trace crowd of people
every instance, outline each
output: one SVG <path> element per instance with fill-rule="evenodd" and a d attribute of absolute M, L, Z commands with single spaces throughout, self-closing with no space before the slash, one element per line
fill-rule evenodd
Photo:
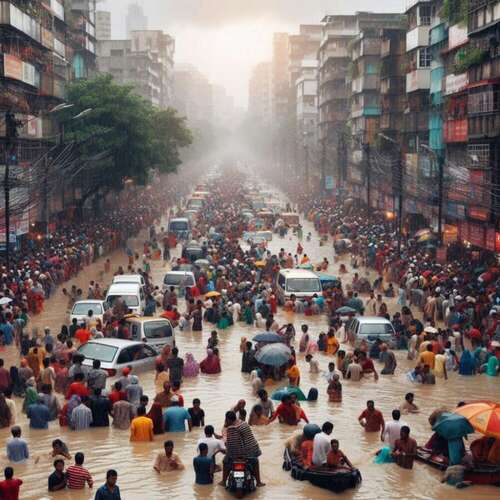
<path fill-rule="evenodd" d="M 258 487 L 263 485 L 259 465 L 260 448 L 251 428 L 278 422 L 296 427 L 302 420 L 306 425 L 286 442 L 287 449 L 305 469 L 355 468 L 331 436 L 334 426 L 329 420 L 313 430 L 300 400 L 327 397 L 330 403 L 342 403 L 343 382 L 394 375 L 398 367 L 395 349 L 405 349 L 416 367 L 406 375 L 414 383 L 431 384 L 457 370 L 461 376 L 485 372 L 486 376 L 497 376 L 500 354 L 498 318 L 500 311 L 499 270 L 491 265 L 478 275 L 470 262 L 454 261 L 449 265 L 438 264 L 431 254 L 422 251 L 417 240 L 404 239 L 403 253 L 398 253 L 386 221 L 325 201 L 301 200 L 302 209 L 315 226 L 325 246 L 332 235 L 335 241 L 348 239 L 352 266 L 359 270 L 350 283 L 338 279 L 310 299 L 285 299 L 283 309 L 302 321 L 299 338 L 293 321 L 280 325 L 277 320 L 279 304 L 274 284 L 280 269 L 309 263 L 302 251 L 271 253 L 264 243 L 241 244 L 240 239 L 248 224 L 242 212 L 248 195 L 243 176 L 235 173 L 211 184 L 210 194 L 196 220 L 192 235 L 202 249 L 205 264 L 194 264 L 182 253 L 180 258 L 170 255 L 177 243 L 174 236 L 161 229 L 157 221 L 173 199 L 146 198 L 132 223 L 128 211 L 118 212 L 87 235 L 80 227 L 78 237 L 67 232 L 28 251 L 18 274 L 4 276 L 3 296 L 13 300 L 5 302 L 0 323 L 0 334 L 4 345 L 15 344 L 20 354 L 19 365 L 6 368 L 0 358 L 0 427 L 11 427 L 12 438 L 7 443 L 7 457 L 14 465 L 30 458 L 29 443 L 22 438 L 15 396 L 23 399 L 22 408 L 32 430 L 54 428 L 53 421 L 78 433 L 92 427 L 111 427 L 130 433 L 130 442 L 152 442 L 165 433 L 186 432 L 201 426 L 205 435 L 197 441 L 193 464 L 196 484 L 211 484 L 219 470 L 225 486 L 233 460 L 245 458 L 253 468 Z M 100 321 L 89 314 L 84 321 L 63 326 L 55 337 L 48 327 L 41 336 L 36 329 L 29 336 L 29 314 L 36 312 L 25 299 L 26 285 L 50 282 L 49 291 L 42 285 L 42 295 L 48 298 L 54 285 L 72 277 L 64 271 L 66 262 L 76 262 L 75 271 L 106 252 L 104 240 L 124 246 L 128 237 L 146 227 L 150 229 L 142 257 L 130 251 L 128 269 L 118 268 L 116 274 L 139 273 L 144 277 L 146 293 L 146 315 L 167 317 L 181 332 L 211 330 L 204 359 L 197 361 L 192 353 L 166 346 L 158 355 L 154 377 L 155 394 L 145 394 L 141 376 L 128 366 L 112 381 L 97 359 L 90 368 L 76 348 L 94 338 L 132 338 L 125 320 L 128 312 L 125 302 L 117 300 Z M 219 348 L 219 332 L 239 323 L 254 326 L 257 331 L 278 336 L 289 351 L 286 362 L 273 366 L 259 361 L 261 352 L 269 343 L 241 339 L 242 372 L 250 374 L 249 383 L 256 399 L 248 412 L 245 399 L 228 406 L 220 435 L 197 397 L 189 405 L 181 392 L 185 378 L 216 375 L 224 369 Z M 378 432 L 385 446 L 375 460 L 393 462 L 406 469 L 412 468 L 418 446 L 401 415 L 419 411 L 410 392 L 388 423 L 371 400 L 359 416 L 359 422 L 366 432 Z M 51 453 L 54 469 L 48 480 L 48 490 L 91 488 L 94 483 L 81 451 L 74 454 L 74 465 L 67 444 L 56 438 Z M 153 283 L 149 261 L 150 252 L 161 249 L 174 270 L 192 265 L 196 285 L 162 288 Z M 349 326 L 362 314 L 387 318 L 395 330 L 395 343 L 356 341 Z M 312 387 L 306 397 L 302 392 L 298 355 L 303 355 L 311 373 L 321 373 L 319 360 L 328 355 L 324 396 Z M 158 474 L 182 470 L 186 467 L 168 438 L 151 466 Z M 116 471 L 109 469 L 105 484 L 96 492 L 96 499 L 120 498 Z M 91 281 L 86 294 L 74 287 L 64 291 L 70 305 L 79 299 L 105 296 L 99 284 Z M 315 339 L 308 327 L 307 316 L 324 313 L 326 327 Z M 0 488 L 20 489 L 22 482 L 14 478 L 12 467 L 7 467 Z M 278 396 L 267 394 L 266 385 L 287 379 L 286 391 Z M 386 302 L 396 295 L 401 310 L 391 316 Z M 363 268 L 372 268 L 378 273 L 374 283 L 360 273 Z M 325 273 L 336 264 L 325 259 L 316 266 Z M 217 465 L 216 454 L 223 455 L 222 468 Z M 496 464 L 496 451 L 487 456 Z M 350 311 L 346 315 L 338 310 L 344 306 Z M 54 281 L 53 272 L 63 277 Z M 119 217 L 128 217 L 126 226 Z"/>

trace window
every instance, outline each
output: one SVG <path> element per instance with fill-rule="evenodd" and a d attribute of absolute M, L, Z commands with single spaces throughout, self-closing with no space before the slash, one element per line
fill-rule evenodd
<path fill-rule="evenodd" d="M 134 340 L 140 340 L 140 328 L 136 323 L 132 324 L 131 333 L 133 341 Z"/>
<path fill-rule="evenodd" d="M 172 336 L 172 329 L 169 323 L 165 321 L 156 321 L 152 322 L 148 322 L 144 323 L 144 330 L 146 338 L 151 339 L 157 339 L 164 338 Z"/>
<path fill-rule="evenodd" d="M 110 56 L 113 57 L 123 57 L 124 53 L 124 51 L 120 49 L 111 49 L 110 52 Z"/>
<path fill-rule="evenodd" d="M 97 343 L 88 342 L 80 347 L 78 351 L 80 355 L 81 353 L 87 359 L 95 360 L 99 360 L 102 362 L 112 362 L 118 350 L 118 347 Z"/>
<path fill-rule="evenodd" d="M 431 53 L 428 47 L 419 49 L 419 68 L 426 68 L 430 67 L 431 61 Z"/>
<path fill-rule="evenodd" d="M 419 25 L 430 25 L 431 23 L 431 6 L 426 4 L 419 6 L 419 15 L 420 21 Z"/>
<path fill-rule="evenodd" d="M 468 154 L 470 162 L 472 167 L 477 168 L 488 168 L 490 164 L 490 144 L 468 144 Z"/>
<path fill-rule="evenodd" d="M 100 303 L 76 303 L 73 308 L 72 313 L 74 315 L 87 315 L 89 311 L 92 311 L 94 315 L 99 315 L 103 313 L 102 307 Z"/>
<path fill-rule="evenodd" d="M 289 278 L 286 282 L 286 288 L 287 292 L 292 293 L 310 293 L 321 292 L 321 285 L 319 279 L 309 278 Z"/>

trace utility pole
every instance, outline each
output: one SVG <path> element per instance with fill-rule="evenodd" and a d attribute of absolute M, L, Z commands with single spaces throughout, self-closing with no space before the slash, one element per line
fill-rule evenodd
<path fill-rule="evenodd" d="M 365 169 L 366 187 L 367 205 L 369 210 L 371 207 L 371 170 L 370 147 L 369 143 L 365 143 L 362 145 L 363 149 L 365 158 L 364 157 L 365 163 Z"/>
<path fill-rule="evenodd" d="M 444 166 L 444 162 L 445 158 L 443 152 L 436 153 L 438 170 L 438 240 L 440 247 L 443 243 L 442 219 L 443 205 L 443 186 Z"/>
<path fill-rule="evenodd" d="M 326 138 L 323 138 L 322 143 L 322 148 L 321 169 L 321 191 L 325 196 L 326 194 L 326 143 L 325 145 Z"/>
<path fill-rule="evenodd" d="M 307 142 L 306 141 L 304 145 L 305 159 L 305 177 L 306 189 L 306 193 L 309 194 L 310 190 L 309 166 L 309 147 Z"/>
<path fill-rule="evenodd" d="M 9 110 L 5 115 L 6 131 L 6 139 L 4 151 L 4 192 L 5 204 L 4 208 L 5 224 L 5 249 L 6 268 L 10 270 L 10 158 L 11 154 L 15 152 L 16 139 L 18 135 L 17 129 L 21 124 Z"/>
<path fill-rule="evenodd" d="M 399 152 L 398 150 L 399 155 L 398 190 L 398 239 L 397 243 L 398 255 L 402 254 L 401 253 L 401 249 L 403 221 L 403 175 L 404 171 L 403 158 L 403 154 L 401 149 L 398 144 Z"/>

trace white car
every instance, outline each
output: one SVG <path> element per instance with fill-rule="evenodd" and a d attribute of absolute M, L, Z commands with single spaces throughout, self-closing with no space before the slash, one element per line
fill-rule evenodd
<path fill-rule="evenodd" d="M 70 313 L 70 323 L 72 323 L 73 319 L 76 318 L 78 323 L 84 321 L 88 316 L 88 312 L 92 309 L 93 316 L 96 320 L 100 319 L 104 324 L 103 317 L 108 308 L 108 306 L 106 302 L 102 300 L 88 300 L 83 300 L 75 302 L 72 309 Z"/>
<path fill-rule="evenodd" d="M 122 369 L 128 366 L 132 367 L 135 372 L 154 368 L 156 359 L 158 352 L 151 346 L 141 342 L 112 338 L 91 340 L 79 347 L 78 352 L 84 356 L 83 366 L 92 367 L 94 359 L 101 361 L 101 368 L 107 371 L 109 376 L 113 376 L 121 372 Z"/>
<path fill-rule="evenodd" d="M 170 271 L 165 274 L 163 282 L 163 290 L 166 291 L 172 286 L 176 289 L 186 290 L 184 288 L 195 286 L 196 282 L 193 272 L 185 271 Z"/>

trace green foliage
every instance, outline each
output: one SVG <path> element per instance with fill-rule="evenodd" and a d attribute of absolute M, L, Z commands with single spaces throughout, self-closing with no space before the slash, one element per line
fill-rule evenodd
<path fill-rule="evenodd" d="M 444 0 L 440 14 L 440 17 L 447 21 L 450 26 L 459 23 L 467 23 L 468 15 L 468 0 Z"/>
<path fill-rule="evenodd" d="M 455 56 L 455 62 L 454 69 L 455 73 L 461 73 L 465 71 L 470 67 L 474 65 L 479 64 L 485 60 L 488 56 L 488 51 L 477 47 L 466 47 L 466 48 L 459 50 Z"/>
<path fill-rule="evenodd" d="M 133 92 L 133 87 L 115 84 L 110 75 L 100 75 L 91 80 L 79 80 L 71 84 L 67 90 L 67 102 L 74 106 L 64 111 L 65 133 L 66 140 L 79 142 L 83 157 L 108 152 L 107 158 L 92 167 L 92 176 L 97 186 L 87 182 L 89 190 L 99 187 L 106 189 L 121 189 L 124 178 L 131 178 L 139 184 L 145 184 L 150 168 L 158 168 L 160 172 L 174 171 L 180 163 L 178 149 L 189 145 L 192 140 L 190 131 L 186 128 L 184 120 L 178 117 L 174 109 L 159 110 Z M 88 109 L 93 110 L 78 120 L 71 118 Z"/>

